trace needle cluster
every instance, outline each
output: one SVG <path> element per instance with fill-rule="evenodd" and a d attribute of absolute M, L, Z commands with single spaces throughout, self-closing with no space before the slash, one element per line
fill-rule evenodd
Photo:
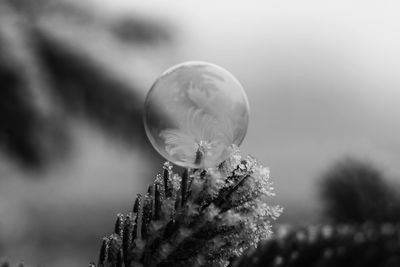
<path fill-rule="evenodd" d="M 231 156 L 216 168 L 204 169 L 187 169 L 180 175 L 172 170 L 172 165 L 166 161 L 163 167 L 163 172 L 157 176 L 153 185 L 149 186 L 148 191 L 145 195 L 138 195 L 132 211 L 125 215 L 119 214 L 117 218 L 114 233 L 104 239 L 102 244 L 97 267 L 166 266 L 227 266 L 231 260 L 240 256 L 246 250 L 257 245 L 259 241 L 271 236 L 271 221 L 277 218 L 283 209 L 278 206 L 273 206 L 266 204 L 270 197 L 274 196 L 274 191 L 269 175 L 269 170 L 261 165 L 252 157 L 241 158 L 239 150 L 233 146 Z M 91 262 L 92 267 L 97 266 Z"/>

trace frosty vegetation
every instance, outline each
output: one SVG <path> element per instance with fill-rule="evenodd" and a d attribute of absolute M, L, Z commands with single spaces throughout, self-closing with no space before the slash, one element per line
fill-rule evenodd
<path fill-rule="evenodd" d="M 250 157 L 242 158 L 238 149 L 233 146 L 231 156 L 217 168 L 209 169 L 188 169 L 181 175 L 173 172 L 171 163 L 165 162 L 163 172 L 156 177 L 154 184 L 150 186 L 146 195 L 138 195 L 132 211 L 125 215 L 118 214 L 114 233 L 104 239 L 102 244 L 97 267 L 148 266 L 227 266 L 231 260 L 241 256 L 244 251 L 251 247 L 255 247 L 262 239 L 268 238 L 271 234 L 271 220 L 275 220 L 281 213 L 282 208 L 278 206 L 269 206 L 267 200 L 275 195 L 268 169 L 258 164 L 256 160 Z M 91 262 L 92 267 L 97 266 Z"/>

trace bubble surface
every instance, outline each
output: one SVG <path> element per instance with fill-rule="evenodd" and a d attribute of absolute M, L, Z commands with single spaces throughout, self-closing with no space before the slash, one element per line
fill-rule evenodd
<path fill-rule="evenodd" d="M 240 145 L 247 131 L 249 118 L 249 105 L 244 89 L 235 77 L 225 69 L 214 64 L 203 62 L 185 62 L 168 69 L 154 83 L 146 97 L 144 111 L 144 124 L 147 136 L 156 150 L 169 161 L 177 165 L 190 168 L 204 168 L 215 167 L 228 157 L 231 145 Z"/>

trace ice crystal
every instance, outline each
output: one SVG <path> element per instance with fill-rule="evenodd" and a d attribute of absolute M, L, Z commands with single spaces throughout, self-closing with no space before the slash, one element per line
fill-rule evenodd
<path fill-rule="evenodd" d="M 104 239 L 101 248 L 98 267 L 167 266 L 227 266 L 233 258 L 240 256 L 244 251 L 251 247 L 255 247 L 259 241 L 268 238 L 271 234 L 271 221 L 277 218 L 283 210 L 278 206 L 269 206 L 267 200 L 274 195 L 268 169 L 258 164 L 256 160 L 250 157 L 242 158 L 237 147 L 230 147 L 231 154 L 229 158 L 216 168 L 202 169 L 187 169 L 180 175 L 173 172 L 171 163 L 166 162 L 163 167 L 163 173 L 158 175 L 145 196 L 138 195 L 132 212 L 125 215 L 118 215 L 114 233 Z"/>
<path fill-rule="evenodd" d="M 234 129 L 228 122 L 222 121 L 218 121 L 211 116 L 203 112 L 202 109 L 196 109 L 192 108 L 185 114 L 185 118 L 180 123 L 178 127 L 180 129 L 166 129 L 161 131 L 160 135 L 164 140 L 167 153 L 172 156 L 180 159 L 184 162 L 197 162 L 198 153 L 201 153 L 201 158 L 210 161 L 209 165 L 215 162 L 223 154 L 226 147 L 235 142 L 233 134 Z M 201 161 L 196 164 L 201 164 Z"/>

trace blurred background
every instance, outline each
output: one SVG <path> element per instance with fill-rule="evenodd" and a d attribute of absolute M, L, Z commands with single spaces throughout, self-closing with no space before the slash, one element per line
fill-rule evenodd
<path fill-rule="evenodd" d="M 224 67 L 236 76 L 247 92 L 251 110 L 249 131 L 241 147 L 243 154 L 250 154 L 270 168 L 277 194 L 275 201 L 286 208 L 278 223 L 297 225 L 308 225 L 325 222 L 399 221 L 400 215 L 399 181 L 400 135 L 400 28 L 399 5 L 394 2 L 336 2 L 254 1 L 250 2 L 217 1 L 143 1 L 5 0 L 0 3 L 0 256 L 6 256 L 10 261 L 47 266 L 86 266 L 90 260 L 97 260 L 101 238 L 111 232 L 116 213 L 130 210 L 135 194 L 145 191 L 147 185 L 161 169 L 162 159 L 149 144 L 143 130 L 141 118 L 145 95 L 157 77 L 170 66 L 188 60 L 210 61 Z"/>

